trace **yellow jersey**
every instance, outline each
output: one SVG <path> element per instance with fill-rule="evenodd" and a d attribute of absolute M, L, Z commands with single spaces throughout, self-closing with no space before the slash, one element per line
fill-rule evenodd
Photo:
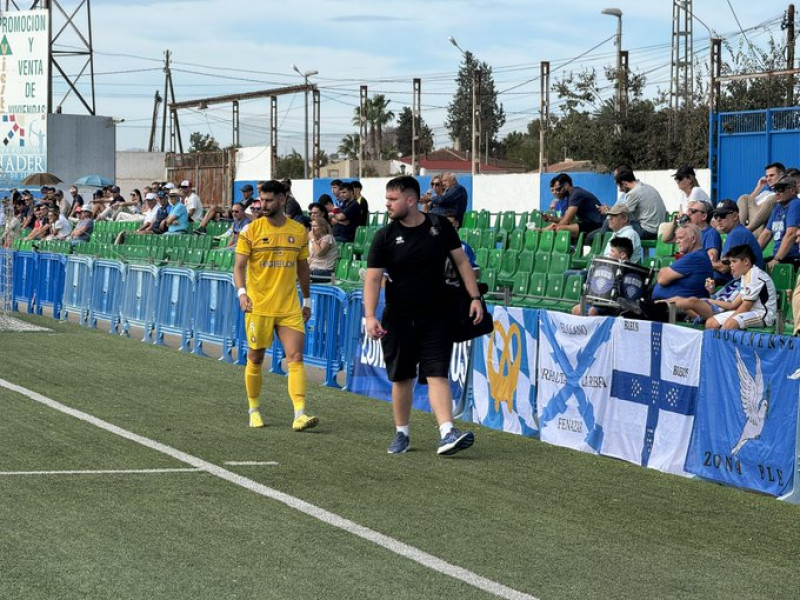
<path fill-rule="evenodd" d="M 248 256 L 246 287 L 248 295 L 253 304 L 253 314 L 278 317 L 296 314 L 300 309 L 297 287 L 297 267 L 298 261 L 307 259 L 309 255 L 306 227 L 289 218 L 280 228 L 273 225 L 263 216 L 243 227 L 236 245 L 236 253 Z"/>

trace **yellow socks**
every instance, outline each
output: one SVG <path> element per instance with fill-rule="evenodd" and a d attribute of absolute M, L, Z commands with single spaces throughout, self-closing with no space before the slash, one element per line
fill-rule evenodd
<path fill-rule="evenodd" d="M 306 386 L 307 385 L 304 367 L 304 363 L 300 362 L 290 362 L 288 365 L 288 390 L 294 409 L 296 418 L 300 415 L 304 414 L 305 410 Z"/>
<path fill-rule="evenodd" d="M 245 371 L 245 385 L 248 398 L 249 408 L 254 410 L 260 408 L 260 396 L 262 385 L 262 366 L 254 364 L 248 360 Z"/>

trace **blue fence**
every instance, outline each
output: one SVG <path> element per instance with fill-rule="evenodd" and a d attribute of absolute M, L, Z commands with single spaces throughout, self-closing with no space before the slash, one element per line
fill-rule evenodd
<path fill-rule="evenodd" d="M 64 289 L 64 281 L 66 265 L 66 256 L 57 254 L 39 254 L 38 259 L 35 290 L 34 309 L 35 313 L 41 315 L 44 306 L 51 308 L 54 318 L 59 319 Z"/>
<path fill-rule="evenodd" d="M 765 165 L 778 160 L 788 166 L 800 164 L 800 107 L 712 114 L 710 118 L 709 161 L 712 173 L 712 198 L 717 199 L 731 198 L 735 200 L 739 195 L 750 193 L 756 182 L 763 174 Z"/>
<path fill-rule="evenodd" d="M 149 341 L 154 327 L 157 296 L 158 274 L 158 268 L 150 265 L 128 265 L 127 270 L 125 287 L 120 308 L 121 334 L 128 336 L 132 325 L 143 328 L 143 336 L 142 341 Z"/>
<path fill-rule="evenodd" d="M 90 327 L 97 327 L 97 320 L 108 321 L 110 332 L 115 333 L 120 322 L 120 309 L 125 280 L 125 272 L 124 265 L 118 261 L 101 259 L 94 261 L 91 283 L 90 304 L 88 323 Z"/>
<path fill-rule="evenodd" d="M 76 314 L 80 324 L 85 325 L 88 321 L 91 291 L 93 259 L 85 256 L 71 255 L 66 259 L 64 285 L 62 297 L 62 305 L 61 318 L 67 320 L 70 314 Z"/>

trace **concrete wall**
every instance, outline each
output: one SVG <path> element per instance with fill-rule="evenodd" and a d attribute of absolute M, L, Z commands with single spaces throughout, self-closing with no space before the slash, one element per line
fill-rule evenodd
<path fill-rule="evenodd" d="M 166 154 L 157 152 L 152 153 L 144 152 L 127 151 L 116 153 L 116 182 L 122 190 L 123 196 L 135 188 L 141 190 L 156 180 L 162 181 L 166 178 L 165 158 Z"/>
<path fill-rule="evenodd" d="M 111 117 L 86 115 L 50 114 L 47 119 L 47 167 L 49 172 L 56 173 L 64 182 L 62 187 L 67 187 L 80 177 L 95 174 L 112 179 L 116 176 L 115 150 L 116 146 L 116 128 Z"/>

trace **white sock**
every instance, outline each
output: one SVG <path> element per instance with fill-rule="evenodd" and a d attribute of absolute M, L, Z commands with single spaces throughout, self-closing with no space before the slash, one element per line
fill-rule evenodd
<path fill-rule="evenodd" d="M 408 437 L 410 429 L 409 430 L 409 425 L 406 425 L 402 426 L 396 426 L 396 431 L 399 432 L 403 433 L 404 435 Z"/>
<path fill-rule="evenodd" d="M 439 427 L 440 435 L 442 439 L 446 437 L 450 432 L 453 428 L 453 425 L 451 421 L 443 422 Z"/>

